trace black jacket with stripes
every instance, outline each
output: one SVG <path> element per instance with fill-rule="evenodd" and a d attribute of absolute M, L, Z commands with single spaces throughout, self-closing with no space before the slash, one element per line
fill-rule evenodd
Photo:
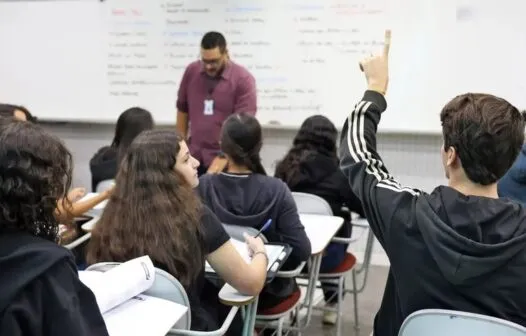
<path fill-rule="evenodd" d="M 381 306 L 375 318 L 374 331 L 375 336 L 397 335 L 405 318 L 414 312 L 423 309 L 450 309 L 488 315 L 508 320 L 526 326 L 526 212 L 523 206 L 510 200 L 465 195 L 449 187 L 439 186 L 430 194 L 412 188 L 404 187 L 390 174 L 376 151 L 376 133 L 381 114 L 387 108 L 383 95 L 373 91 L 366 91 L 362 101 L 358 103 L 344 124 L 340 147 L 341 169 L 347 177 L 353 191 L 362 203 L 365 214 L 375 235 L 385 251 L 390 261 L 390 269 Z"/>

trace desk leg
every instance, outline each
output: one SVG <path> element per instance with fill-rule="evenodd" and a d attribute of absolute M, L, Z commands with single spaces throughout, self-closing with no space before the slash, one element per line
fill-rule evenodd
<path fill-rule="evenodd" d="M 309 325 L 311 317 L 313 309 L 313 304 L 314 294 L 316 287 L 316 283 L 318 280 L 319 274 L 323 253 L 319 253 L 311 257 L 311 266 L 310 264 L 308 283 L 304 304 L 303 302 L 302 307 L 307 307 L 307 314 L 303 326 L 298 317 L 297 324 L 300 331 Z"/>
<path fill-rule="evenodd" d="M 257 311 L 257 309 L 258 297 L 256 297 L 253 302 L 248 305 L 244 307 L 245 312 L 243 330 L 243 334 L 241 335 L 248 336 L 252 336 L 255 326 L 255 322 Z"/>

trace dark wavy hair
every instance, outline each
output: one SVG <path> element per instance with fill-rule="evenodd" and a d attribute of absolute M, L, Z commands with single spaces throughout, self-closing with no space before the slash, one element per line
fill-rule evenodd
<path fill-rule="evenodd" d="M 514 162 L 524 142 L 524 135 L 525 125 L 524 116 L 518 109 L 502 98 L 487 94 L 468 93 L 456 97 L 446 104 L 440 115 L 442 126 L 445 151 L 452 146 L 456 151 L 467 177 L 473 182 L 483 185 L 487 185 L 497 182 L 508 170 Z"/>
<path fill-rule="evenodd" d="M 196 278 L 204 266 L 205 255 L 203 230 L 201 226 L 201 205 L 191 186 L 187 183 L 184 177 L 174 170 L 177 156 L 181 148 L 182 136 L 171 130 L 150 130 L 140 133 L 129 147 L 121 163 L 116 179 L 116 186 L 94 231 L 89 244 L 87 259 L 89 263 L 105 262 L 109 261 L 122 262 L 144 255 L 149 255 L 155 263 L 176 277 L 187 288 Z"/>
<path fill-rule="evenodd" d="M 246 167 L 252 172 L 258 174 L 267 175 L 261 161 L 260 152 L 262 146 L 262 131 L 261 126 L 256 118 L 248 114 L 242 113 L 232 115 L 224 121 L 221 134 L 221 149 L 235 164 Z"/>
<path fill-rule="evenodd" d="M 52 241 L 58 242 L 58 223 L 55 214 L 59 198 L 68 203 L 66 193 L 71 186 L 72 166 L 72 156 L 61 140 L 34 124 L 9 118 L 0 118 L 0 234 L 19 232 L 25 232 Z M 63 208 L 68 208 L 66 204 Z"/>
<path fill-rule="evenodd" d="M 133 107 L 122 112 L 117 121 L 115 128 L 115 134 L 111 146 L 117 153 L 119 160 L 123 158 L 126 151 L 135 138 L 143 131 L 153 129 L 154 127 L 154 121 L 150 112 L 140 107 Z"/>
<path fill-rule="evenodd" d="M 292 147 L 277 165 L 275 172 L 275 177 L 281 179 L 292 189 L 298 182 L 302 180 L 302 174 L 301 167 L 302 163 L 312 156 L 321 154 L 329 158 L 333 159 L 336 165 L 338 164 L 337 148 L 336 144 L 338 133 L 336 128 L 332 122 L 324 116 L 320 115 L 315 115 L 306 119 L 301 126 L 293 141 Z"/>

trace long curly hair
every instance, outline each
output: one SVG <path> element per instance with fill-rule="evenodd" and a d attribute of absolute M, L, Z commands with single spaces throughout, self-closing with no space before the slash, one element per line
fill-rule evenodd
<path fill-rule="evenodd" d="M 93 232 L 89 245 L 87 259 L 88 263 L 107 262 L 123 262 L 144 255 L 149 255 L 158 267 L 163 268 L 176 277 L 187 288 L 196 278 L 204 266 L 205 255 L 203 230 L 201 226 L 201 205 L 191 186 L 187 183 L 184 177 L 174 170 L 177 156 L 180 150 L 183 138 L 173 130 L 147 130 L 138 135 L 129 147 L 124 157 L 116 177 L 116 185 L 102 215 Z"/>
<path fill-rule="evenodd" d="M 9 118 L 0 118 L 0 234 L 19 232 L 25 232 L 52 241 L 58 242 L 58 222 L 55 216 L 58 200 L 62 199 L 65 203 L 69 202 L 65 196 L 71 185 L 72 167 L 72 156 L 61 140 L 47 132 L 38 125 Z M 67 204 L 62 208 L 68 208 Z"/>
<path fill-rule="evenodd" d="M 329 119 L 321 115 L 315 115 L 308 118 L 304 121 L 295 137 L 291 148 L 280 162 L 276 164 L 275 177 L 279 178 L 285 182 L 290 188 L 294 188 L 302 178 L 301 165 L 311 156 L 320 154 L 334 160 L 335 165 L 338 163 L 337 149 L 336 143 L 338 134 L 335 126 Z"/>

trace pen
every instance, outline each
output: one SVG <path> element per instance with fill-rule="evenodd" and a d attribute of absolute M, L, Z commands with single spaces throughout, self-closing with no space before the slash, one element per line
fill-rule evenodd
<path fill-rule="evenodd" d="M 263 231 L 267 230 L 270 225 L 271 225 L 272 221 L 272 219 L 269 219 L 263 226 L 259 231 L 254 238 L 257 238 Z"/>

